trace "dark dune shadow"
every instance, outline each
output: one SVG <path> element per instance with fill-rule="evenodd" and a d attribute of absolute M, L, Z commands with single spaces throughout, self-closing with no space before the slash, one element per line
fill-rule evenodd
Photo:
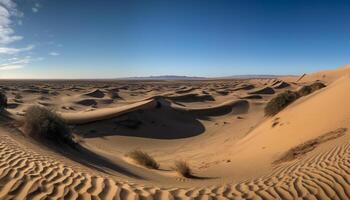
<path fill-rule="evenodd" d="M 110 136 L 123 136 L 158 139 L 175 139 L 186 138 L 196 136 L 204 132 L 206 127 L 198 120 L 209 120 L 211 116 L 222 116 L 230 113 L 235 114 L 242 114 L 248 112 L 249 108 L 249 102 L 245 100 L 241 100 L 228 105 L 189 111 L 176 109 L 171 107 L 169 102 L 159 97 L 157 98 L 157 106 L 154 108 L 134 111 L 112 119 L 81 125 L 75 127 L 75 133 L 85 138 L 90 138 Z"/>
<path fill-rule="evenodd" d="M 234 103 L 231 105 L 226 105 L 210 108 L 198 110 L 195 110 L 189 111 L 194 114 L 199 118 L 206 118 L 209 116 L 220 116 L 225 115 L 230 113 L 235 114 L 243 114 L 248 112 L 250 106 L 248 101 L 244 100 L 240 101 L 238 101 Z"/>
<path fill-rule="evenodd" d="M 186 178 L 188 178 L 196 180 L 208 180 L 217 179 L 221 177 L 212 177 L 200 176 L 192 175 L 188 177 Z"/>
<path fill-rule="evenodd" d="M 171 96 L 165 97 L 165 98 L 176 101 L 185 102 L 198 102 L 213 101 L 215 100 L 212 96 L 208 94 L 200 95 L 193 93 L 189 94 L 175 96 Z"/>
<path fill-rule="evenodd" d="M 89 138 L 110 136 L 114 135 L 157 139 L 173 139 L 186 138 L 196 136 L 204 132 L 205 128 L 201 122 L 196 117 L 196 116 L 190 113 L 176 110 L 160 102 L 156 108 L 134 111 L 112 119 L 87 124 L 78 126 L 75 127 L 75 133 L 85 138 Z"/>

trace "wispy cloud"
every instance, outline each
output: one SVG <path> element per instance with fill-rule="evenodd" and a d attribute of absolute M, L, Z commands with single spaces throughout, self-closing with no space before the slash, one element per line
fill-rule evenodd
<path fill-rule="evenodd" d="M 24 14 L 20 12 L 19 12 L 16 7 L 16 3 L 12 0 L 0 0 L 0 45 L 4 45 L 23 39 L 23 37 L 15 34 L 15 33 L 11 26 L 12 26 L 12 22 L 11 17 L 20 17 Z"/>
<path fill-rule="evenodd" d="M 0 47 L 0 54 L 16 54 L 21 52 L 28 51 L 32 50 L 34 47 L 34 45 L 30 45 L 24 48 L 16 48 L 4 47 Z"/>
<path fill-rule="evenodd" d="M 11 70 L 23 68 L 24 66 L 30 62 L 30 57 L 26 57 L 21 59 L 16 58 L 12 58 L 7 60 L 7 61 L 0 64 L 0 70 Z"/>
<path fill-rule="evenodd" d="M 38 9 L 42 7 L 41 6 L 39 3 L 35 3 L 33 7 L 32 8 L 32 12 L 36 13 L 40 10 Z"/>
<path fill-rule="evenodd" d="M 40 57 L 36 58 L 31 58 L 30 56 L 26 56 L 22 58 L 13 57 L 15 58 L 13 58 L 7 59 L 7 60 L 1 63 L 0 64 L 0 71 L 3 70 L 13 70 L 22 68 L 26 65 L 32 62 L 39 61 L 43 60 L 45 58 Z"/>
<path fill-rule="evenodd" d="M 25 47 L 14 47 L 10 44 L 23 39 L 23 36 L 17 35 L 13 27 L 16 23 L 21 26 L 23 13 L 17 9 L 16 0 L 0 0 L 0 70 L 11 70 L 23 68 L 27 64 L 31 62 L 40 59 L 33 59 L 29 56 L 25 56 L 21 52 L 30 52 L 34 47 L 34 45 L 29 45 Z M 33 6 L 39 8 L 40 6 L 40 4 Z"/>
<path fill-rule="evenodd" d="M 59 56 L 60 54 L 61 53 L 54 52 L 50 52 L 49 55 L 54 56 Z"/>
<path fill-rule="evenodd" d="M 35 13 L 39 11 L 39 9 L 35 7 L 34 7 L 33 6 L 32 11 Z"/>

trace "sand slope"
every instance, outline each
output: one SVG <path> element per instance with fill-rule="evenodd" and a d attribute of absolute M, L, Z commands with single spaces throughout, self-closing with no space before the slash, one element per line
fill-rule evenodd
<path fill-rule="evenodd" d="M 269 175 L 256 179 L 235 184 L 216 185 L 209 187 L 198 187 L 186 189 L 176 188 L 162 188 L 151 186 L 146 186 L 123 181 L 116 181 L 112 179 L 77 171 L 67 166 L 48 157 L 35 153 L 31 149 L 27 149 L 6 135 L 4 130 L 1 130 L 0 143 L 0 156 L 1 160 L 0 177 L 1 186 L 0 193 L 0 198 L 29 199 L 40 199 L 49 196 L 53 199 L 63 198 L 66 199 L 138 199 L 142 198 L 151 199 L 190 199 L 194 198 L 203 199 L 209 199 L 213 198 L 224 199 L 296 199 L 300 198 L 313 199 L 350 199 L 350 165 L 348 161 L 350 154 L 350 145 L 346 144 L 335 147 L 324 153 L 320 154 L 283 165 L 276 169 Z"/>

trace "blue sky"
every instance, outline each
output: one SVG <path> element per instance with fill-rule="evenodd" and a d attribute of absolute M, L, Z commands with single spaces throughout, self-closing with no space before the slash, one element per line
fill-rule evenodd
<path fill-rule="evenodd" d="M 318 1 L 314 0 L 302 1 L 274 0 L 276 1 L 232 0 L 228 1 L 200 0 L 195 1 L 185 0 L 164 1 L 142 0 L 105 0 L 0 0 L 0 78 L 108 78 L 134 76 L 165 75 L 212 76 L 225 76 L 243 74 L 296 74 L 337 67 L 350 63 L 350 4 L 346 1 Z"/>

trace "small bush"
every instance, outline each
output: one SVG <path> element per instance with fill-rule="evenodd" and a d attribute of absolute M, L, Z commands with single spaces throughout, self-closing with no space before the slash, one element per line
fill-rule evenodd
<path fill-rule="evenodd" d="M 22 96 L 18 93 L 16 93 L 14 97 L 16 99 L 22 99 Z"/>
<path fill-rule="evenodd" d="M 155 169 L 159 169 L 159 165 L 155 160 L 155 159 L 148 154 L 142 151 L 138 150 L 134 150 L 126 154 L 126 156 L 132 159 L 140 165 L 144 166 L 148 168 Z"/>
<path fill-rule="evenodd" d="M 310 86 L 312 90 L 312 92 L 316 91 L 325 87 L 326 87 L 326 85 L 320 82 L 314 82 L 316 83 L 312 83 Z"/>
<path fill-rule="evenodd" d="M 293 91 L 286 91 L 282 93 L 279 94 L 268 102 L 265 108 L 265 115 L 268 116 L 272 116 L 278 113 L 279 112 L 291 103 L 303 96 L 309 95 L 310 94 L 322 88 L 326 87 L 326 85 L 320 82 L 316 82 L 309 85 L 302 86 L 299 90 L 295 92 Z"/>
<path fill-rule="evenodd" d="M 117 92 L 112 92 L 109 94 L 111 99 L 115 100 L 116 99 L 121 99 L 121 98 Z"/>
<path fill-rule="evenodd" d="M 176 172 L 184 177 L 190 178 L 193 177 L 192 171 L 188 163 L 184 161 L 175 161 L 174 165 L 174 169 Z"/>
<path fill-rule="evenodd" d="M 265 108 L 265 115 L 270 116 L 272 116 L 276 114 L 287 106 L 298 98 L 298 94 L 295 92 L 289 91 L 289 90 L 279 94 L 268 102 Z"/>
<path fill-rule="evenodd" d="M 58 114 L 53 111 L 41 106 L 32 106 L 27 109 L 25 117 L 25 130 L 26 134 L 36 139 L 43 140 L 43 139 L 51 141 L 55 143 L 62 144 L 62 143 L 70 145 L 76 144 L 75 143 L 71 134 L 69 128 L 65 122 Z"/>
<path fill-rule="evenodd" d="M 297 92 L 300 97 L 303 96 L 305 96 L 312 93 L 312 88 L 308 85 L 304 86 L 302 86 Z"/>
<path fill-rule="evenodd" d="M 7 98 L 5 94 L 0 91 L 0 112 L 4 110 L 6 107 L 7 109 Z"/>
<path fill-rule="evenodd" d="M 300 96 L 305 96 L 310 94 L 322 88 L 326 87 L 326 85 L 320 82 L 314 82 L 314 83 L 302 87 L 297 91 L 299 96 L 302 97 Z"/>

